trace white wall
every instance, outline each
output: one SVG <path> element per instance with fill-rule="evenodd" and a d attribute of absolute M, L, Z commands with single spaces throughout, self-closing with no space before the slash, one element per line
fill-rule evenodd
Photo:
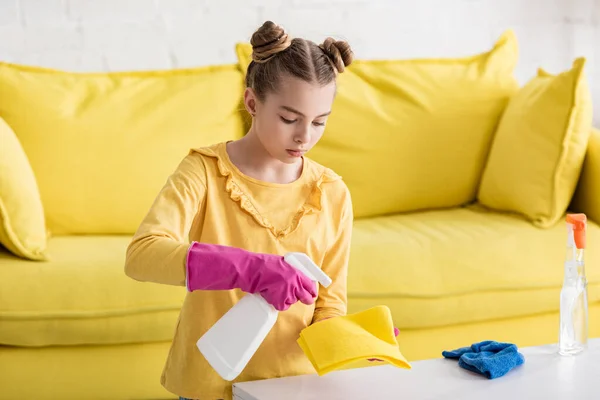
<path fill-rule="evenodd" d="M 516 76 L 523 82 L 534 74 L 539 65 L 554 73 L 569 67 L 574 57 L 584 55 L 589 59 L 588 74 L 595 100 L 596 122 L 600 120 L 600 43 L 600 19 L 600 0 L 287 0 L 0 0 L 0 60 L 79 71 L 175 68 L 235 61 L 233 46 L 236 41 L 248 40 L 254 30 L 267 18 L 285 26 L 291 34 L 319 41 L 328 35 L 349 40 L 359 58 L 456 56 L 487 50 L 502 32 L 509 27 L 515 30 L 519 39 L 521 56 Z"/>

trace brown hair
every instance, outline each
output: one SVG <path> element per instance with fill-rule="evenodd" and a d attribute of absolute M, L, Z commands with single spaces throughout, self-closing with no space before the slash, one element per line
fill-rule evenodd
<path fill-rule="evenodd" d="M 282 27 L 270 21 L 266 21 L 252 36 L 251 43 L 253 47 L 252 60 L 248 68 L 246 76 L 246 86 L 253 89 L 260 100 L 264 100 L 267 93 L 276 91 L 281 77 L 285 75 L 298 78 L 310 83 L 316 83 L 323 86 L 335 80 L 337 74 L 343 72 L 345 67 L 351 64 L 353 57 L 353 53 L 348 43 L 344 41 L 337 41 L 332 38 L 327 38 L 320 46 L 309 40 L 298 38 L 291 39 Z"/>

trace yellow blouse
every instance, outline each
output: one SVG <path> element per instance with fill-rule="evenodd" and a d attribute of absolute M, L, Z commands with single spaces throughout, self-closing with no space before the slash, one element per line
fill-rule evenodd
<path fill-rule="evenodd" d="M 308 306 L 299 302 L 279 314 L 278 320 L 241 375 L 233 382 L 224 381 L 210 366 L 196 347 L 196 341 L 245 294 L 241 290 L 197 291 L 187 294 L 177 324 L 173 341 L 161 379 L 162 386 L 176 395 L 198 399 L 231 399 L 231 384 L 235 382 L 313 373 L 314 369 L 297 344 L 300 331 L 312 323 L 328 317 L 346 314 L 347 269 L 353 218 L 351 196 L 340 176 L 306 157 L 300 179 L 288 184 L 267 183 L 245 175 L 229 160 L 225 142 L 208 147 L 193 149 L 184 158 L 162 188 L 127 249 L 125 273 L 133 279 L 164 284 L 185 286 L 185 257 L 191 241 L 232 246 L 255 252 L 283 255 L 289 251 L 304 252 L 332 278 L 333 282 L 328 288 L 319 287 L 319 294 L 315 304 Z"/>

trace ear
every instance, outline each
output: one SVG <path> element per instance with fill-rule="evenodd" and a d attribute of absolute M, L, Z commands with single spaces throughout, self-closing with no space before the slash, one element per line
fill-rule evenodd
<path fill-rule="evenodd" d="M 244 103 L 245 107 L 249 114 L 253 116 L 256 114 L 256 110 L 258 101 L 258 99 L 255 92 L 252 88 L 246 88 L 244 94 Z"/>

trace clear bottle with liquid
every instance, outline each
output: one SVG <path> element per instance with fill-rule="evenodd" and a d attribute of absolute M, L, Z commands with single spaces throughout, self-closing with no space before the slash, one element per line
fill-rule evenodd
<path fill-rule="evenodd" d="M 586 245 L 586 230 L 587 220 L 585 214 L 568 214 L 566 219 L 567 231 L 567 242 L 563 284 L 560 299 L 559 355 L 576 355 L 587 348 L 588 334 L 588 309 L 587 282 L 585 272 L 584 252 Z"/>

